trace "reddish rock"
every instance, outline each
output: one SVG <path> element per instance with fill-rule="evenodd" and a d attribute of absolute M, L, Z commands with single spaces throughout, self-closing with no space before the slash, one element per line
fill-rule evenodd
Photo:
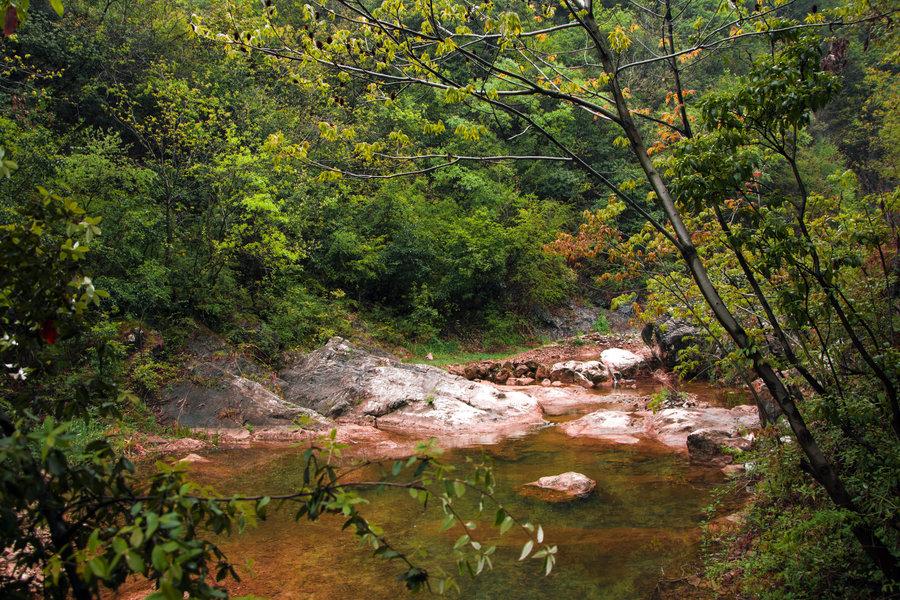
<path fill-rule="evenodd" d="M 724 466 L 721 470 L 725 475 L 730 476 L 735 476 L 746 471 L 744 464 L 739 463 L 737 464 L 729 464 Z"/>
<path fill-rule="evenodd" d="M 591 388 L 596 384 L 602 383 L 608 379 L 608 373 L 605 367 L 598 361 L 567 361 L 554 364 L 551 368 L 550 377 L 551 380 L 577 384 L 587 388 Z"/>
<path fill-rule="evenodd" d="M 585 437 L 605 440 L 618 443 L 634 444 L 639 441 L 639 436 L 644 435 L 644 424 L 642 419 L 629 412 L 610 410 L 600 410 L 588 414 L 578 419 L 564 423 L 559 426 L 562 431 L 571 437 Z"/>

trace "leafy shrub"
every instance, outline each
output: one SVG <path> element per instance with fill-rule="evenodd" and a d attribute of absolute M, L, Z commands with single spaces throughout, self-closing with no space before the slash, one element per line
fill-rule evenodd
<path fill-rule="evenodd" d="M 602 334 L 606 334 L 610 332 L 610 326 L 607 317 L 605 313 L 601 311 L 598 314 L 591 328 L 592 331 Z"/>
<path fill-rule="evenodd" d="M 522 344 L 524 340 L 522 333 L 524 326 L 522 318 L 515 314 L 493 308 L 485 312 L 482 339 L 483 347 L 488 350 L 506 348 Z"/>
<path fill-rule="evenodd" d="M 143 397 L 153 396 L 176 377 L 179 370 L 175 365 L 157 361 L 150 357 L 142 355 L 131 365 L 130 382 L 134 391 Z"/>

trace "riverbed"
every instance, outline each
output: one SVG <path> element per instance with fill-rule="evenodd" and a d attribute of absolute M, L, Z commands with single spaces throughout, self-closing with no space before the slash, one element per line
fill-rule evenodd
<path fill-rule="evenodd" d="M 718 469 L 690 465 L 688 455 L 649 441 L 628 445 L 568 437 L 553 425 L 496 443 L 448 451 L 443 459 L 463 465 L 467 456 L 485 455 L 493 461 L 498 498 L 511 512 L 543 525 L 548 543 L 559 545 L 558 565 L 549 577 L 542 576 L 540 560 L 516 561 L 523 539 L 512 533 L 490 542 L 499 545 L 493 570 L 476 578 L 458 577 L 463 599 L 536 598 L 641 599 L 650 596 L 661 578 L 680 578 L 696 565 L 701 524 L 714 487 L 725 479 Z M 294 523 L 288 510 L 272 510 L 268 519 L 240 536 L 219 541 L 243 579 L 228 586 L 233 595 L 251 594 L 268 598 L 315 599 L 362 598 L 381 599 L 402 597 L 406 592 L 394 578 L 400 566 L 374 557 L 348 532 L 341 532 L 339 519 Z M 302 449 L 287 447 L 251 447 L 206 451 L 209 462 L 192 465 L 193 478 L 226 493 L 286 493 L 302 484 Z M 441 532 L 439 510 L 424 510 L 401 489 L 370 492 L 363 514 L 406 550 L 417 547 L 427 553 L 422 565 L 454 571 L 450 548 L 460 531 Z M 522 485 L 543 476 L 577 470 L 598 482 L 591 497 L 569 503 L 551 504 L 519 494 Z M 729 400 L 723 391 L 693 386 L 693 392 L 718 405 Z M 547 418 L 555 424 L 597 408 L 584 405 Z M 489 511 L 478 530 L 493 535 Z M 600 405 L 606 392 L 597 392 Z"/>

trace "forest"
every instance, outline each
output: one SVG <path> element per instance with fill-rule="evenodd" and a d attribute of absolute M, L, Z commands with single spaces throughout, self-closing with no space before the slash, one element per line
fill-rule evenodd
<path fill-rule="evenodd" d="M 900 159 L 900 7 L 887 0 L 188 0 L 0 0 L 0 403 L 0 596 L 12 598 L 394 598 L 418 592 L 473 598 L 888 598 L 900 596 Z M 598 480 L 573 503 L 544 503 L 520 490 L 555 469 Z M 348 538 L 327 560 L 286 537 L 278 552 L 307 556 L 266 568 L 267 520 L 317 545 Z M 616 526 L 630 544 L 626 560 L 607 559 Z M 701 459 L 697 432 L 713 430 L 711 458 Z M 632 429 L 612 431 L 598 401 Z M 588 538 L 579 521 L 610 537 Z M 570 433 L 584 420 L 594 433 Z"/>

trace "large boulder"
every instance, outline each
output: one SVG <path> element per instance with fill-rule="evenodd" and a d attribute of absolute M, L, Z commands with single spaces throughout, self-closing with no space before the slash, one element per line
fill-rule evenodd
<path fill-rule="evenodd" d="M 632 379 L 642 370 L 647 370 L 648 366 L 645 357 L 639 355 L 627 350 L 620 348 L 610 348 L 601 352 L 600 360 L 614 379 Z"/>
<path fill-rule="evenodd" d="M 782 415 L 782 410 L 765 384 L 762 379 L 756 379 L 751 384 L 754 394 L 759 406 L 764 412 L 768 421 L 773 423 Z"/>
<path fill-rule="evenodd" d="M 563 383 L 572 383 L 580 385 L 587 388 L 590 388 L 609 379 L 609 374 L 604 364 L 599 361 L 575 361 L 573 360 L 554 364 L 550 369 L 549 378 L 552 381 L 559 381 Z"/>
<path fill-rule="evenodd" d="M 333 416 L 346 416 L 374 419 L 377 427 L 424 437 L 431 435 L 472 436 L 473 440 L 484 440 L 526 430 L 545 423 L 536 399 L 522 392 L 499 390 L 491 385 L 474 382 L 428 365 L 405 364 L 385 352 L 359 349 L 340 337 L 334 337 L 323 347 L 299 358 L 281 373 L 285 401 Z"/>
<path fill-rule="evenodd" d="M 555 502 L 567 501 L 585 498 L 593 492 L 596 486 L 596 482 L 583 474 L 575 472 L 566 472 L 558 475 L 541 477 L 536 481 L 525 484 L 524 492 L 528 495 L 534 495 L 548 501 Z"/>
<path fill-rule="evenodd" d="M 658 359 L 669 369 L 674 368 L 678 362 L 678 356 L 680 352 L 689 346 L 702 342 L 704 335 L 702 330 L 687 322 L 668 317 L 659 321 L 655 324 L 646 326 L 642 332 L 642 337 L 647 344 L 653 346 Z"/>
<path fill-rule="evenodd" d="M 738 436 L 758 427 L 758 418 L 755 406 L 742 405 L 730 409 L 717 407 L 702 408 L 698 407 L 691 408 L 685 407 L 663 409 L 655 413 L 648 413 L 645 419 L 645 429 L 648 435 L 669 446 L 680 449 L 687 449 L 687 438 L 691 433 L 701 429 L 709 429 L 721 431 L 733 436 Z"/>
<path fill-rule="evenodd" d="M 324 426 L 325 420 L 315 411 L 287 402 L 257 382 L 204 363 L 196 367 L 187 378 L 170 386 L 163 394 L 163 403 L 158 410 L 163 420 L 189 427 L 232 428 L 249 425 L 258 426 L 290 425 L 298 421 L 305 425 Z"/>
<path fill-rule="evenodd" d="M 689 454 L 692 462 L 699 465 L 723 467 L 732 463 L 734 454 L 738 452 L 750 450 L 752 443 L 752 435 L 741 435 L 737 432 L 713 429 L 701 429 L 691 432 L 688 436 L 686 441 Z"/>
<path fill-rule="evenodd" d="M 601 311 L 599 307 L 588 305 L 580 305 L 573 302 L 568 307 L 560 308 L 539 315 L 537 320 L 538 334 L 551 339 L 563 339 L 583 334 L 589 332 L 595 323 Z"/>

